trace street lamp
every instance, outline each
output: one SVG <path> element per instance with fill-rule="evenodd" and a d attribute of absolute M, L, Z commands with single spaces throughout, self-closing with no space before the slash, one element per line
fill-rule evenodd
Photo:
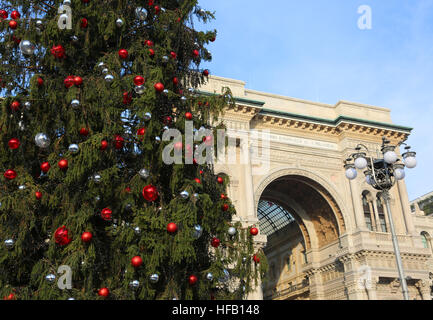
<path fill-rule="evenodd" d="M 389 190 L 392 188 L 397 180 L 401 180 L 405 178 L 405 173 L 404 168 L 415 168 L 417 164 L 415 152 L 411 151 L 411 147 L 402 142 L 395 146 L 391 145 L 389 140 L 383 137 L 381 151 L 383 156 L 376 158 L 367 156 L 368 149 L 365 145 L 360 144 L 355 148 L 356 152 L 351 155 L 344 163 L 344 167 L 346 170 L 346 177 L 353 181 L 357 176 L 357 169 L 364 170 L 364 174 L 366 178 L 366 182 L 374 188 L 381 191 L 387 210 L 395 255 L 403 294 L 405 300 L 409 300 L 407 284 L 404 274 L 400 252 L 393 221 L 389 202 L 390 198 Z M 406 152 L 402 156 L 405 163 L 402 163 L 395 151 L 396 147 L 404 144 Z M 364 148 L 367 153 L 360 151 Z"/>

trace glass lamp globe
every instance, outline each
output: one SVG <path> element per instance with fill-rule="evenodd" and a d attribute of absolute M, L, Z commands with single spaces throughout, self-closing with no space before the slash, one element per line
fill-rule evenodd
<path fill-rule="evenodd" d="M 405 172 L 403 168 L 396 168 L 394 171 L 394 176 L 397 180 L 401 180 L 405 178 Z"/>
<path fill-rule="evenodd" d="M 384 159 L 386 163 L 391 164 L 395 163 L 397 160 L 397 155 L 394 151 L 390 150 L 384 153 Z"/>
<path fill-rule="evenodd" d="M 362 170 L 366 168 L 367 166 L 367 161 L 364 156 L 360 156 L 355 159 L 354 164 L 356 168 Z"/>
<path fill-rule="evenodd" d="M 405 166 L 410 169 L 415 168 L 417 165 L 417 161 L 415 157 L 416 156 L 410 155 L 408 157 L 407 155 L 404 159 Z"/>
<path fill-rule="evenodd" d="M 348 167 L 346 170 L 346 177 L 350 180 L 354 180 L 357 176 L 357 172 L 355 168 L 353 167 Z"/>
<path fill-rule="evenodd" d="M 366 179 L 367 184 L 372 185 L 374 184 L 372 183 L 374 183 L 371 175 L 368 175 L 367 174 Z"/>

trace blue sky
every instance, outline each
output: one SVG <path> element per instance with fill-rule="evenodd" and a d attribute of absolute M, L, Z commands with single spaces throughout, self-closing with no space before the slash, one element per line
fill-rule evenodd
<path fill-rule="evenodd" d="M 247 88 L 293 97 L 332 104 L 340 100 L 346 100 L 391 108 L 393 123 L 415 128 L 408 142 L 418 154 L 418 167 L 407 171 L 406 180 L 410 200 L 433 190 L 433 171 L 429 167 L 433 153 L 432 127 L 433 123 L 433 0 L 304 0 L 300 1 L 276 0 L 271 2 L 252 0 L 200 0 L 200 7 L 216 12 L 216 20 L 207 25 L 206 29 L 218 29 L 217 41 L 208 47 L 213 56 L 213 61 L 202 66 L 209 68 L 212 74 L 247 81 Z M 358 8 L 362 5 L 369 5 L 372 10 L 372 30 L 362 30 L 358 29 Z"/>

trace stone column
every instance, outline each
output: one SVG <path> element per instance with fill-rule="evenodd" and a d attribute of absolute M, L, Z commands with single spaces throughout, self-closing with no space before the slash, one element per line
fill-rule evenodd
<path fill-rule="evenodd" d="M 356 229 L 362 230 L 363 231 L 367 230 L 367 229 L 363 213 L 362 205 L 361 200 L 361 194 L 358 187 L 357 183 L 353 180 L 349 181 L 353 207 L 355 216 L 356 225 Z"/>
<path fill-rule="evenodd" d="M 400 198 L 401 205 L 403 212 L 407 233 L 411 235 L 415 235 L 416 233 L 410 208 L 410 206 L 407 191 L 406 186 L 403 180 L 398 180 L 397 182 L 399 198 Z"/>
<path fill-rule="evenodd" d="M 374 201 L 369 200 L 368 203 L 370 211 L 370 216 L 372 224 L 372 227 L 373 231 L 378 231 L 377 226 L 377 221 L 375 216 L 375 212 L 373 208 L 373 204 L 371 203 Z"/>
<path fill-rule="evenodd" d="M 257 222 L 257 214 L 255 211 L 255 205 L 254 194 L 253 183 L 251 163 L 250 154 L 250 146 L 248 140 L 244 140 L 241 145 L 244 158 L 241 156 L 245 160 L 244 169 L 244 178 L 245 202 L 246 214 L 248 221 Z"/>
<path fill-rule="evenodd" d="M 380 224 L 380 220 L 377 205 L 377 201 L 375 198 L 372 202 L 374 213 L 376 221 L 376 231 L 378 232 L 382 232 L 381 226 Z"/>

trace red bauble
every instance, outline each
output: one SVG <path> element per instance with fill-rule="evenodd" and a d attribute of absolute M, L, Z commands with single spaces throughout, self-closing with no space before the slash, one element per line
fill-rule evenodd
<path fill-rule="evenodd" d="M 115 148 L 118 149 L 118 150 L 123 148 L 124 144 L 124 138 L 119 135 L 116 135 L 114 140 Z"/>
<path fill-rule="evenodd" d="M 150 57 L 154 57 L 155 53 L 156 52 L 152 49 L 149 49 L 149 53 Z"/>
<path fill-rule="evenodd" d="M 145 81 L 143 77 L 141 76 L 136 76 L 133 81 L 136 86 L 138 86 L 143 85 Z"/>
<path fill-rule="evenodd" d="M 188 280 L 189 284 L 191 285 L 195 285 L 197 283 L 198 279 L 195 275 L 191 275 Z"/>
<path fill-rule="evenodd" d="M 193 116 L 191 112 L 186 112 L 185 114 L 185 118 L 188 120 L 192 120 Z"/>
<path fill-rule="evenodd" d="M 4 10 L 0 10 L 0 18 L 5 19 L 7 19 L 8 15 L 8 12 Z"/>
<path fill-rule="evenodd" d="M 222 198 L 220 199 L 226 199 L 226 195 L 222 193 L 220 197 Z"/>
<path fill-rule="evenodd" d="M 68 160 L 64 159 L 60 160 L 58 163 L 58 167 L 62 170 L 66 170 L 68 167 Z"/>
<path fill-rule="evenodd" d="M 198 178 L 196 178 L 194 179 L 196 183 L 201 184 L 201 180 Z"/>
<path fill-rule="evenodd" d="M 10 149 L 14 150 L 19 148 L 20 144 L 20 143 L 19 139 L 15 138 L 13 138 L 9 140 L 8 145 Z"/>
<path fill-rule="evenodd" d="M 40 167 L 42 172 L 47 173 L 49 171 L 50 167 L 50 166 L 49 162 L 45 162 L 41 164 Z"/>
<path fill-rule="evenodd" d="M 132 101 L 132 95 L 128 92 L 123 92 L 123 104 L 127 105 L 131 103 Z"/>
<path fill-rule="evenodd" d="M 222 177 L 217 177 L 217 181 L 219 184 L 223 184 L 223 182 L 224 182 Z"/>
<path fill-rule="evenodd" d="M 19 19 L 21 15 L 20 14 L 18 11 L 15 10 L 11 12 L 11 18 L 15 20 Z"/>
<path fill-rule="evenodd" d="M 167 226 L 167 231 L 172 234 L 176 233 L 178 228 L 177 229 L 177 225 L 174 223 L 169 223 Z"/>
<path fill-rule="evenodd" d="M 253 261 L 256 263 L 260 263 L 260 258 L 256 255 L 254 253 L 253 257 Z"/>
<path fill-rule="evenodd" d="M 144 136 L 146 132 L 146 128 L 142 127 L 144 128 L 139 128 L 137 131 L 137 135 L 142 136 Z"/>
<path fill-rule="evenodd" d="M 203 170 L 198 171 L 201 173 L 199 174 L 203 174 Z"/>
<path fill-rule="evenodd" d="M 4 176 L 6 179 L 11 180 L 15 179 L 17 176 L 17 175 L 16 171 L 12 170 L 13 169 L 9 169 L 5 171 Z"/>
<path fill-rule="evenodd" d="M 90 242 L 91 241 L 93 237 L 92 233 L 88 232 L 83 232 L 82 236 L 81 237 L 82 241 L 86 243 Z"/>
<path fill-rule="evenodd" d="M 119 57 L 122 59 L 127 59 L 129 54 L 127 50 L 125 49 L 120 49 L 118 53 Z"/>
<path fill-rule="evenodd" d="M 62 45 L 56 45 L 58 46 L 53 46 L 51 50 L 51 54 L 56 58 L 64 58 L 65 56 L 65 50 Z"/>
<path fill-rule="evenodd" d="M 178 58 L 177 57 L 177 54 L 176 53 L 172 51 L 173 52 L 170 52 L 171 57 L 174 59 Z"/>
<path fill-rule="evenodd" d="M 164 124 L 168 125 L 172 123 L 172 117 L 170 116 L 166 116 L 164 119 Z"/>
<path fill-rule="evenodd" d="M 155 6 L 154 8 L 155 10 L 155 14 L 159 15 L 158 14 L 160 13 L 161 9 L 159 6 Z"/>
<path fill-rule="evenodd" d="M 106 140 L 102 140 L 101 142 L 101 146 L 100 149 L 102 150 L 106 150 L 108 147 L 108 142 Z"/>
<path fill-rule="evenodd" d="M 150 7 L 154 5 L 154 0 L 148 0 L 148 6 Z"/>
<path fill-rule="evenodd" d="M 55 242 L 60 245 L 66 245 L 70 243 L 72 239 L 68 237 L 68 230 L 64 225 L 56 230 L 54 235 L 55 239 Z"/>
<path fill-rule="evenodd" d="M 80 86 L 83 82 L 83 79 L 79 76 L 75 76 L 73 79 L 73 81 L 76 86 Z"/>
<path fill-rule="evenodd" d="M 109 221 L 111 220 L 112 216 L 112 210 L 108 208 L 103 208 L 101 212 L 101 216 L 104 220 Z"/>
<path fill-rule="evenodd" d="M 11 106 L 10 106 L 13 111 L 17 111 L 18 110 L 20 106 L 20 102 L 15 100 L 15 101 L 12 102 Z"/>
<path fill-rule="evenodd" d="M 219 239 L 214 237 L 211 241 L 211 245 L 216 248 L 219 247 L 220 243 L 220 240 Z"/>
<path fill-rule="evenodd" d="M 36 191 L 35 194 L 36 199 L 39 200 L 42 198 L 42 193 L 38 191 Z"/>
<path fill-rule="evenodd" d="M 81 21 L 80 25 L 83 29 L 88 27 L 88 20 L 86 18 L 82 18 Z"/>
<path fill-rule="evenodd" d="M 154 87 L 157 92 L 160 93 L 164 90 L 164 85 L 161 83 L 159 82 L 155 84 Z"/>
<path fill-rule="evenodd" d="M 44 82 L 42 78 L 40 76 L 39 78 L 38 76 L 37 83 L 39 87 L 43 85 Z"/>
<path fill-rule="evenodd" d="M 154 45 L 153 41 L 149 40 L 147 40 L 146 39 L 145 44 L 150 47 L 154 46 Z"/>
<path fill-rule="evenodd" d="M 98 295 L 104 297 L 108 297 L 110 293 L 108 288 L 105 287 L 100 289 L 99 288 Z"/>
<path fill-rule="evenodd" d="M 6 297 L 5 295 L 4 300 L 15 300 L 15 295 L 12 293 L 11 293 Z"/>
<path fill-rule="evenodd" d="M 214 42 L 216 39 L 216 37 L 214 37 L 209 40 L 212 42 Z"/>
<path fill-rule="evenodd" d="M 148 185 L 143 188 L 142 193 L 143 197 L 148 201 L 155 201 L 158 197 L 159 195 L 156 187 L 152 185 Z"/>
<path fill-rule="evenodd" d="M 229 205 L 227 204 L 223 204 L 222 209 L 223 211 L 227 211 L 229 209 Z"/>
<path fill-rule="evenodd" d="M 68 76 L 66 79 L 65 77 L 64 84 L 66 88 L 71 88 L 74 84 L 74 76 Z"/>
<path fill-rule="evenodd" d="M 259 232 L 257 228 L 255 227 L 254 227 L 250 229 L 250 234 L 254 236 L 256 236 L 258 233 Z"/>
<path fill-rule="evenodd" d="M 206 77 L 208 77 L 210 73 L 209 70 L 208 71 L 207 69 L 203 71 L 203 75 Z"/>
<path fill-rule="evenodd" d="M 199 55 L 199 51 L 195 49 L 193 52 L 194 57 L 198 57 Z"/>
<path fill-rule="evenodd" d="M 143 262 L 142 258 L 140 256 L 136 256 L 131 259 L 131 265 L 136 268 L 141 266 Z"/>
<path fill-rule="evenodd" d="M 177 86 L 179 81 L 178 82 L 178 78 L 176 77 L 174 77 L 173 80 L 173 84 Z"/>
<path fill-rule="evenodd" d="M 9 28 L 12 29 L 16 29 L 18 25 L 16 21 L 15 20 L 11 20 L 10 22 L 9 20 Z"/>
<path fill-rule="evenodd" d="M 89 130 L 88 129 L 83 127 L 83 129 L 82 127 L 79 131 L 80 135 L 85 136 L 87 136 L 89 134 Z"/>

